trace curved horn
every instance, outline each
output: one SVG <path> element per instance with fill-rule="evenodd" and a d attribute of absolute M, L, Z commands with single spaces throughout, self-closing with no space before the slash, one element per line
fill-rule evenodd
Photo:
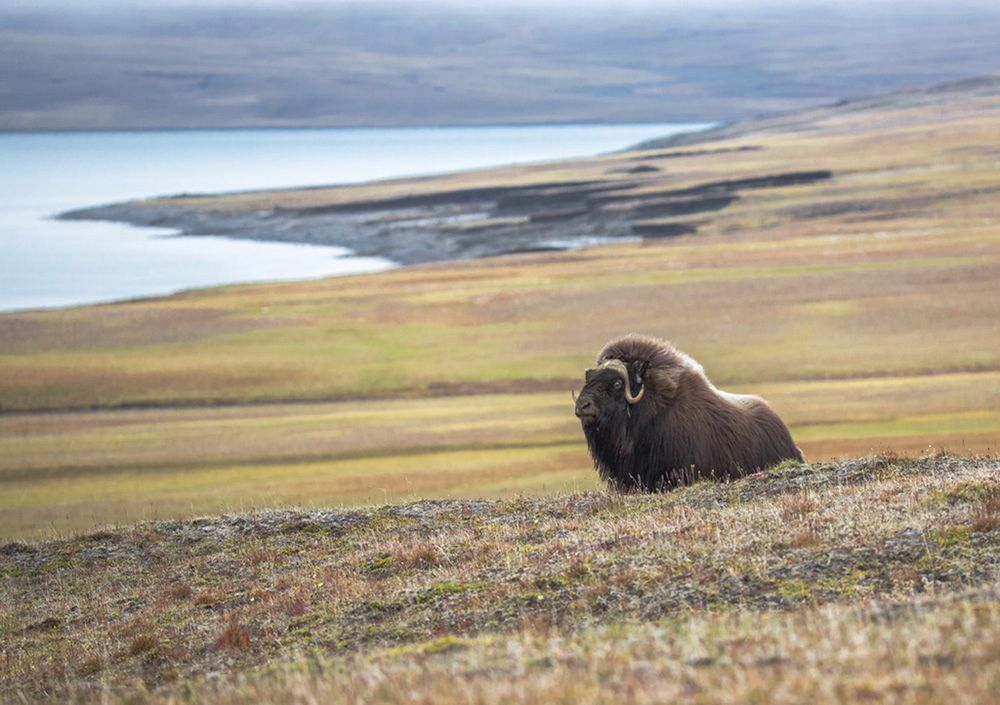
<path fill-rule="evenodd" d="M 641 400 L 645 392 L 645 386 L 642 387 L 637 394 L 633 396 L 631 388 L 631 382 L 627 367 L 624 362 L 618 359 L 608 359 L 600 367 L 614 370 L 622 376 L 625 382 L 625 397 L 629 404 L 636 404 Z"/>

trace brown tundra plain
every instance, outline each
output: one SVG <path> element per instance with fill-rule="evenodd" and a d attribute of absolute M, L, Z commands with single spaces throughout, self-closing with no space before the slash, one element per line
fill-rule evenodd
<path fill-rule="evenodd" d="M 597 702 L 993 702 L 1000 689 L 1000 466 L 995 458 L 1000 418 L 1000 80 L 984 79 L 727 126 L 691 144 L 658 144 L 594 158 L 366 185 L 150 201 L 134 208 L 198 208 L 218 214 L 331 208 L 499 186 L 564 196 L 582 183 L 612 186 L 613 197 L 586 199 L 587 211 L 543 214 L 538 220 L 629 222 L 637 238 L 577 251 L 535 252 L 408 267 L 373 275 L 294 283 L 241 285 L 114 304 L 0 315 L 0 698 L 14 702 Z M 661 496 L 616 496 L 600 491 L 569 396 L 604 342 L 629 330 L 666 337 L 699 361 L 720 388 L 763 395 L 786 421 L 810 464 L 789 463 L 730 484 L 700 484 Z M 452 237 L 512 237 L 532 219 L 489 215 L 447 226 Z"/>

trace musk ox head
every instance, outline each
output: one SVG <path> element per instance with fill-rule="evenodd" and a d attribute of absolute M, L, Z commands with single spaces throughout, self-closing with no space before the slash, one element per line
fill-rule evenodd
<path fill-rule="evenodd" d="M 590 426 L 605 428 L 623 424 L 631 413 L 630 407 L 641 401 L 645 393 L 640 364 L 633 364 L 631 371 L 622 360 L 612 359 L 606 361 L 598 367 L 587 369 L 585 373 L 585 383 L 576 400 L 575 413 L 585 428 Z"/>

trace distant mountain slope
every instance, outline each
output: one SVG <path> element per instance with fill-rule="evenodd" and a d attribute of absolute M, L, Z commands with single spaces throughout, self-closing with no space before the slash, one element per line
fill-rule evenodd
<path fill-rule="evenodd" d="M 179 7 L 131 9 L 126 5 L 30 10 L 0 7 L 0 130 L 70 129 L 345 126 L 734 119 L 1000 70 L 1000 5 L 969 2 L 944 6 L 915 3 L 830 9 L 813 6 L 684 8 L 629 5 L 566 11 L 508 6 L 487 11 L 449 6 L 361 4 L 260 6 L 251 9 Z"/>
<path fill-rule="evenodd" d="M 978 98 L 1000 96 L 1000 75 L 974 77 L 927 86 L 903 89 L 886 94 L 839 100 L 831 104 L 803 110 L 796 110 L 724 124 L 712 129 L 678 134 L 674 136 L 647 140 L 629 149 L 654 150 L 740 138 L 751 134 L 777 134 L 819 130 L 826 119 L 858 113 L 891 110 L 924 109 L 948 105 L 954 101 L 967 101 Z"/>

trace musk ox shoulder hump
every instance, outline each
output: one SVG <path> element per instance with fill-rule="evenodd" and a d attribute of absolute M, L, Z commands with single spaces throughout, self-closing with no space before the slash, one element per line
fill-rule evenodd
<path fill-rule="evenodd" d="M 653 337 L 637 334 L 629 334 L 608 343 L 597 357 L 598 366 L 611 359 L 618 359 L 631 366 L 635 363 L 641 363 L 643 382 L 650 389 L 653 397 L 668 399 L 673 398 L 685 377 L 697 380 L 699 384 L 714 389 L 703 368 L 697 361 L 676 348 L 668 341 Z"/>

